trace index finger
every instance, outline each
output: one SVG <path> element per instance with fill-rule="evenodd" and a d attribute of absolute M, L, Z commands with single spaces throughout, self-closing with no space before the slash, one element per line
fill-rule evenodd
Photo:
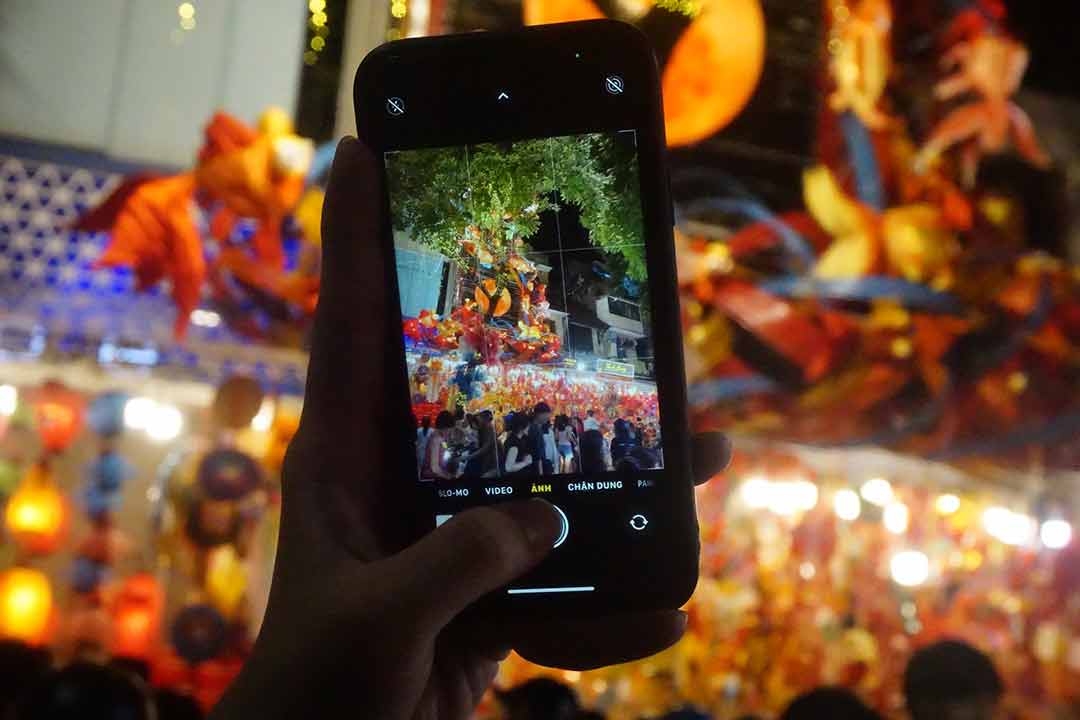
<path fill-rule="evenodd" d="M 391 332 L 387 293 L 387 279 L 391 264 L 381 238 L 386 223 L 382 180 L 374 154 L 359 140 L 346 137 L 338 145 L 324 200 L 322 224 L 323 252 L 320 294 L 315 316 L 301 433 L 312 431 L 324 442 L 344 433 L 353 436 L 383 416 L 385 408 L 386 340 Z"/>

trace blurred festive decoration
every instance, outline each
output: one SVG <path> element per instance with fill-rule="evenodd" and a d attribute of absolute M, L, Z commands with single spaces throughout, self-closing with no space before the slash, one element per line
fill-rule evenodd
<path fill-rule="evenodd" d="M 1080 667 L 1070 656 L 1080 648 L 1080 630 L 1073 595 L 1080 586 L 1075 541 L 1062 550 L 1038 537 L 1024 503 L 1024 494 L 965 481 L 961 472 L 899 456 L 886 463 L 874 454 L 874 467 L 887 472 L 866 478 L 860 462 L 810 449 L 752 443 L 734 460 L 730 469 L 696 492 L 702 544 L 701 580 L 687 608 L 690 617 L 686 636 L 670 651 L 629 665 L 571 674 L 537 668 L 514 656 L 500 669 L 499 686 L 508 687 L 545 673 L 574 685 L 584 702 L 613 720 L 655 717 L 690 702 L 712 717 L 774 716 L 798 693 L 823 684 L 849 686 L 890 717 L 902 711 L 901 684 L 905 662 L 914 648 L 946 636 L 960 636 L 991 654 L 1010 687 L 1009 702 L 1020 718 L 1043 718 L 1040 713 L 1070 700 Z M 925 477 L 948 476 L 951 490 L 934 497 L 925 485 Z M 887 516 L 894 507 L 911 508 L 903 529 Z M 869 501 L 860 514 L 860 488 Z"/>
<path fill-rule="evenodd" d="M 311 166 L 314 149 L 311 142 L 294 134 L 290 118 L 279 108 L 270 108 L 261 115 L 256 129 L 223 112 L 216 113 L 206 127 L 206 138 L 193 171 L 169 177 L 133 176 L 120 185 L 101 205 L 83 216 L 74 226 L 77 231 L 111 231 L 113 239 L 97 262 L 101 266 L 132 266 L 142 290 L 168 278 L 177 311 L 175 332 L 182 339 L 207 283 L 215 305 L 234 329 L 248 335 L 273 338 L 295 344 L 314 308 L 318 287 L 319 237 L 305 237 L 317 228 L 311 217 L 321 206 L 321 190 L 305 198 L 305 177 Z M 301 209 L 299 244 L 292 256 L 287 253 L 281 230 L 288 216 L 296 209 Z M 204 238 L 192 210 L 195 202 L 209 214 L 209 236 Z M 242 219 L 255 224 L 250 237 L 244 236 Z M 209 256 L 203 244 L 214 242 L 217 251 Z"/>
<path fill-rule="evenodd" d="M 108 392 L 100 395 L 92 401 L 87 411 L 87 423 L 95 433 L 107 438 L 116 436 L 123 431 L 125 410 L 128 399 L 126 394 L 118 392 Z"/>
<path fill-rule="evenodd" d="M 36 427 L 45 449 L 50 452 L 60 452 L 67 448 L 81 430 L 83 422 L 84 402 L 81 395 L 68 389 L 59 381 L 49 381 L 34 393 L 33 405 Z"/>
<path fill-rule="evenodd" d="M 162 617 L 164 606 L 164 592 L 155 577 L 147 573 L 137 573 L 124 580 L 112 602 L 113 638 L 112 653 L 117 656 L 136 658 L 149 658 L 159 643 Z"/>
<path fill-rule="evenodd" d="M 237 500 L 255 490 L 262 482 L 261 474 L 257 464 L 251 457 L 239 451 L 227 449 L 219 449 L 210 452 L 201 459 L 197 472 L 198 482 L 203 492 L 212 500 Z"/>
<path fill-rule="evenodd" d="M 0 573 L 0 637 L 7 639 L 14 639 L 33 644 L 38 644 L 44 641 L 48 632 L 52 615 L 52 591 L 47 575 L 37 570 L 20 567 L 14 567 Z"/>
<path fill-rule="evenodd" d="M 22 551 L 32 554 L 49 554 L 59 547 L 67 527 L 67 506 L 64 496 L 57 486 L 51 469 L 44 461 L 34 465 L 28 469 L 16 491 L 9 499 L 5 511 L 5 523 L 9 534 Z"/>
<path fill-rule="evenodd" d="M 0 499 L 5 498 L 14 491 L 22 474 L 19 467 L 16 463 L 8 461 L 4 459 L 0 459 Z"/>
<path fill-rule="evenodd" d="M 223 655 L 242 657 L 250 640 L 249 629 L 256 619 L 252 617 L 251 590 L 257 526 L 271 500 L 268 480 L 255 457 L 247 450 L 260 447 L 270 463 L 281 461 L 270 452 L 284 453 L 266 438 L 272 425 L 261 431 L 252 428 L 265 399 L 257 382 L 249 378 L 235 377 L 219 386 L 212 405 L 213 439 L 210 444 L 169 459 L 161 470 L 160 508 L 155 512 L 155 528 L 164 566 L 180 568 L 192 598 L 173 623 L 172 638 L 178 654 L 191 663 L 201 663 Z M 203 635 L 213 630 L 213 639 Z"/>
<path fill-rule="evenodd" d="M 828 50 L 832 57 L 831 75 L 836 83 L 836 89 L 829 98 L 830 108 L 839 113 L 851 110 L 868 128 L 880 129 L 886 126 L 890 119 L 880 106 L 892 65 L 891 49 L 892 9 L 889 0 L 859 0 L 851 10 L 843 1 L 827 3 L 836 20 Z"/>
<path fill-rule="evenodd" d="M 110 569 L 129 551 L 130 541 L 115 525 L 115 516 L 120 507 L 123 486 L 134 473 L 133 467 L 114 449 L 116 437 L 129 425 L 140 426 L 148 430 L 155 421 L 154 415 L 157 405 L 144 398 L 128 399 L 125 394 L 107 391 L 91 401 L 88 416 L 89 424 L 99 435 L 99 453 L 87 464 L 82 492 L 83 505 L 89 524 L 87 533 L 75 549 L 72 571 L 72 586 L 76 610 L 67 617 L 67 638 L 70 643 L 82 648 L 93 647 L 106 652 L 117 642 L 132 643 L 134 627 L 130 624 L 122 628 L 117 625 L 118 615 L 109 612 L 106 594 L 102 590 L 110 575 Z"/>
<path fill-rule="evenodd" d="M 1029 162 L 1039 167 L 1048 167 L 1051 159 L 1040 146 L 1027 114 L 1010 100 L 1019 87 L 1028 65 L 1029 54 L 1024 46 L 1004 32 L 998 21 L 972 8 L 957 14 L 946 36 L 950 44 L 941 58 L 942 69 L 954 71 L 934 86 L 937 100 L 949 101 L 968 96 L 976 98 L 951 110 L 933 130 L 916 159 L 916 167 L 925 168 L 942 153 L 956 145 L 962 148 L 962 176 L 968 188 L 975 185 L 979 158 L 985 153 L 1001 153 L 1012 138 L 1016 150 Z"/>
<path fill-rule="evenodd" d="M 774 214 L 750 196 L 705 198 L 683 208 L 683 218 L 709 217 L 724 226 L 705 233 L 702 221 L 680 236 L 680 277 L 687 309 L 687 362 L 697 425 L 825 445 L 882 444 L 944 460 L 993 455 L 998 462 L 1025 462 L 1032 447 L 1047 446 L 1039 461 L 1049 467 L 1075 468 L 1080 415 L 1075 389 L 1080 386 L 1080 274 L 1064 260 L 1026 248 L 1020 195 L 973 186 L 973 164 L 982 153 L 1003 152 L 1010 127 L 1028 128 L 1025 118 L 1009 101 L 1022 76 L 1027 54 L 1003 29 L 1003 13 L 989 19 L 972 10 L 962 10 L 940 38 L 943 56 L 963 69 L 939 87 L 939 102 L 971 90 L 980 100 L 950 111 L 919 152 L 907 129 L 921 124 L 896 115 L 890 103 L 899 98 L 910 113 L 927 107 L 909 95 L 920 86 L 899 81 L 891 57 L 892 11 L 888 2 L 829 0 L 829 76 L 831 101 L 821 126 L 822 163 L 804 172 L 804 212 Z M 1047 162 L 1029 131 L 1016 141 L 1023 158 L 1042 167 Z M 930 160 L 958 142 L 965 146 L 963 166 Z"/>

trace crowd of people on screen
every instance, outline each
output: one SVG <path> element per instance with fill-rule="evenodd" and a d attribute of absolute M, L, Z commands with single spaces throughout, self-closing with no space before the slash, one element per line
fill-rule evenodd
<path fill-rule="evenodd" d="M 497 419 L 490 409 L 468 414 L 460 408 L 455 414 L 445 409 L 433 417 L 421 417 L 416 433 L 416 448 L 421 480 L 446 481 L 461 478 L 496 478 L 654 469 L 663 466 L 663 450 L 657 422 L 640 417 L 617 418 L 609 424 L 598 419 L 596 411 L 590 409 L 583 415 L 554 414 L 548 403 L 540 402 L 528 410 L 513 412 Z"/>

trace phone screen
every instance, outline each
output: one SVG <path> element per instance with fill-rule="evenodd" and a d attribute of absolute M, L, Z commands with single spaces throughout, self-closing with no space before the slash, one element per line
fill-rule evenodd
<path fill-rule="evenodd" d="M 631 475 L 635 482 L 664 467 L 655 373 L 636 130 L 627 130 L 387 152 L 385 159 L 409 389 L 416 426 L 417 481 L 434 484 L 444 502 L 436 521 L 444 521 L 459 504 L 455 500 L 473 493 L 497 498 L 554 492 L 602 493 L 620 490 Z"/>

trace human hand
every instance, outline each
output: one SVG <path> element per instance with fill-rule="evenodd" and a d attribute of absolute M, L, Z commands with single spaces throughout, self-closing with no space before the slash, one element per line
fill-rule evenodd
<path fill-rule="evenodd" d="M 323 219 L 323 272 L 302 422 L 287 454 L 283 475 L 283 515 L 270 599 L 262 629 L 250 659 L 211 717 L 224 720 L 354 716 L 389 718 L 467 718 L 494 677 L 498 663 L 512 648 L 534 663 L 580 669 L 627 661 L 657 652 L 675 642 L 685 629 L 685 615 L 672 611 L 572 621 L 485 625 L 457 617 L 467 606 L 530 569 L 549 552 L 560 526 L 552 506 L 538 499 L 463 512 L 404 551 L 397 533 L 401 512 L 393 490 L 409 480 L 390 476 L 394 426 L 385 422 L 398 400 L 386 388 L 397 361 L 385 351 L 394 313 L 387 306 L 385 279 L 394 267 L 379 237 L 382 217 L 381 178 L 370 152 L 355 138 L 340 142 L 327 189 Z M 696 438 L 693 452 L 700 479 L 706 479 L 723 468 L 729 452 L 725 438 L 714 434 Z"/>

